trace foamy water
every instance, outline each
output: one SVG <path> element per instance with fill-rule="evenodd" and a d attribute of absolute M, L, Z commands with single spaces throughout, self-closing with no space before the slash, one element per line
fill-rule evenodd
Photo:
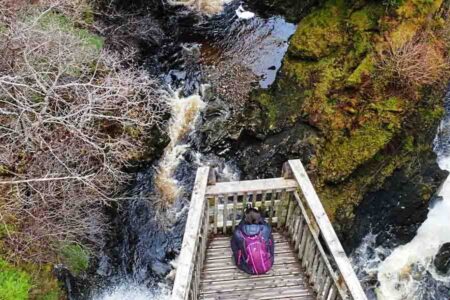
<path fill-rule="evenodd" d="M 145 286 L 130 282 L 128 283 L 123 283 L 117 286 L 108 288 L 94 296 L 92 300 L 170 300 L 170 289 L 166 286 L 162 286 L 155 290 L 150 290 Z"/>
<path fill-rule="evenodd" d="M 189 146 L 186 142 L 186 137 L 194 131 L 196 121 L 200 112 L 205 106 L 205 104 L 199 95 L 194 95 L 184 98 L 179 96 L 179 92 L 175 92 L 170 100 L 172 111 L 172 116 L 170 121 L 168 130 L 170 139 L 170 143 L 166 148 L 162 159 L 157 169 L 157 174 L 155 180 L 155 184 L 157 188 L 162 196 L 163 200 L 169 203 L 173 203 L 179 195 L 181 188 L 174 177 L 174 173 L 180 162 L 184 153 L 188 150 Z"/>
<path fill-rule="evenodd" d="M 443 199 L 435 202 L 431 208 L 425 221 L 419 228 L 416 235 L 411 242 L 396 248 L 380 265 L 378 269 L 378 278 L 380 285 L 377 291 L 378 299 L 387 300 L 420 299 L 425 295 L 433 292 L 431 291 L 426 291 L 425 280 L 426 276 L 432 276 L 433 280 L 449 282 L 450 278 L 438 275 L 435 270 L 433 260 L 440 248 L 445 243 L 450 242 L 450 177 L 448 177 L 442 186 L 438 194 Z M 438 163 L 441 169 L 450 171 L 450 113 L 447 109 L 446 115 L 441 123 L 435 142 L 435 151 L 438 156 Z M 447 94 L 447 105 L 449 105 L 449 94 Z"/>
<path fill-rule="evenodd" d="M 233 0 L 170 0 L 166 1 L 171 5 L 178 6 L 185 6 L 195 10 L 203 14 L 210 15 L 221 13 L 223 10 L 225 5 L 230 3 Z"/>
<path fill-rule="evenodd" d="M 442 245 L 450 241 L 450 177 L 448 177 L 441 187 L 438 193 L 440 197 L 431 206 L 426 220 L 419 228 L 415 237 L 408 243 L 393 249 L 389 249 L 381 247 L 374 248 L 376 236 L 370 233 L 366 236 L 360 246 L 352 255 L 352 259 L 359 277 L 366 288 L 370 298 L 376 298 L 382 300 L 400 300 L 449 299 L 450 296 L 438 291 L 437 286 L 448 286 L 450 282 L 450 276 L 442 276 L 437 273 L 433 264 L 433 260 Z M 450 91 L 446 98 L 446 114 L 440 125 L 435 141 L 435 151 L 438 157 L 437 161 L 441 169 L 450 171 Z M 379 287 L 373 287 L 377 279 Z"/>

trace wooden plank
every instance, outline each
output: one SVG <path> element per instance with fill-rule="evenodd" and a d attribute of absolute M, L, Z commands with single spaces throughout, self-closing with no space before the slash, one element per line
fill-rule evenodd
<path fill-rule="evenodd" d="M 284 190 L 283 190 L 279 193 L 281 193 L 280 202 L 277 207 L 276 212 L 278 220 L 277 225 L 278 228 L 281 229 L 281 227 L 285 225 L 286 221 L 285 216 L 286 218 L 287 212 L 288 201 L 287 197 L 288 193 Z"/>
<path fill-rule="evenodd" d="M 311 292 L 301 287 L 296 287 L 294 286 L 287 289 L 283 287 L 266 289 L 253 290 L 245 291 L 227 292 L 218 294 L 201 294 L 200 297 L 201 300 L 239 300 L 243 299 L 248 300 L 250 299 L 255 300 L 287 299 L 306 300 L 313 300 L 314 298 Z"/>
<path fill-rule="evenodd" d="M 200 227 L 204 211 L 205 202 L 205 196 L 209 171 L 209 167 L 200 167 L 197 172 L 189 210 L 180 254 L 178 258 L 178 262 L 177 271 L 172 292 L 172 300 L 187 300 L 189 296 L 189 292 L 192 279 L 192 274 L 194 270 L 193 262 L 195 261 L 196 251 L 198 244 L 198 237 L 201 227 Z"/>
<path fill-rule="evenodd" d="M 218 211 L 219 213 L 218 205 L 219 199 L 218 201 L 218 196 L 215 196 L 214 199 L 214 234 L 217 234 L 218 232 Z"/>
<path fill-rule="evenodd" d="M 246 207 L 247 209 L 248 199 L 248 194 L 246 191 L 243 195 L 242 210 L 242 211 L 241 215 L 243 216 L 245 215 Z"/>
<path fill-rule="evenodd" d="M 251 192 L 252 198 L 252 207 L 256 207 L 256 203 L 257 199 L 256 200 L 257 196 L 257 191 L 253 192 Z"/>
<path fill-rule="evenodd" d="M 288 162 L 294 177 L 297 181 L 300 187 L 309 208 L 314 216 L 316 222 L 328 247 L 340 273 L 344 279 L 351 297 L 355 300 L 367 300 L 367 298 L 362 287 L 338 238 L 328 218 L 316 192 L 300 160 L 291 160 Z"/>
<path fill-rule="evenodd" d="M 328 298 L 330 290 L 333 280 L 332 281 L 331 277 L 327 277 L 325 285 L 323 291 L 318 295 L 318 299 L 321 300 L 328 300 Z"/>
<path fill-rule="evenodd" d="M 223 197 L 224 201 L 223 212 L 222 226 L 221 226 L 223 229 L 223 234 L 226 234 L 227 225 L 228 221 L 228 194 L 225 194 Z"/>
<path fill-rule="evenodd" d="M 294 191 L 298 186 L 297 181 L 292 179 L 278 178 L 273 178 L 269 179 L 249 180 L 245 181 L 225 182 L 219 182 L 214 185 L 208 186 L 206 193 L 209 196 L 213 195 L 228 194 L 232 194 L 236 193 L 242 195 L 245 193 L 264 191 L 275 189 L 285 189 L 290 191 Z"/>
<path fill-rule="evenodd" d="M 233 210 L 232 229 L 233 233 L 236 225 L 237 211 L 237 207 L 238 201 L 237 203 L 238 197 L 238 196 L 236 193 L 233 197 Z"/>
<path fill-rule="evenodd" d="M 253 278 L 240 281 L 221 282 L 213 283 L 215 284 L 209 283 L 201 286 L 201 290 L 202 294 L 222 292 L 229 292 L 238 291 L 259 289 L 266 288 L 279 287 L 304 286 L 306 291 L 307 290 L 303 280 L 299 276 L 293 275 L 286 276 L 281 276 L 266 278 Z"/>
<path fill-rule="evenodd" d="M 208 282 L 221 280 L 222 281 L 227 281 L 241 279 L 245 279 L 251 277 L 264 278 L 274 276 L 295 275 L 299 276 L 303 276 L 302 270 L 300 268 L 297 264 L 295 264 L 286 267 L 276 266 L 267 273 L 263 275 L 250 275 L 238 269 L 233 269 L 224 271 L 224 270 L 215 271 L 207 272 L 206 271 L 202 272 L 202 282 Z"/>
<path fill-rule="evenodd" d="M 294 202 L 291 196 L 291 193 L 289 193 L 288 202 L 288 208 L 286 220 L 286 226 L 288 230 L 289 233 L 292 234 L 292 219 L 294 208 Z"/>
<path fill-rule="evenodd" d="M 263 203 L 260 201 L 255 202 L 255 204 L 251 206 L 253 207 L 262 209 L 262 207 L 270 207 L 271 203 L 271 200 L 268 200 Z M 234 205 L 233 203 L 228 203 L 227 206 L 228 211 L 230 211 L 233 209 Z M 243 203 L 240 203 L 238 202 L 236 207 L 239 209 L 243 209 L 244 208 Z M 224 209 L 224 204 L 218 204 L 218 210 L 221 211 Z M 280 201 L 279 199 L 275 199 L 275 205 L 277 205 L 281 202 Z"/>

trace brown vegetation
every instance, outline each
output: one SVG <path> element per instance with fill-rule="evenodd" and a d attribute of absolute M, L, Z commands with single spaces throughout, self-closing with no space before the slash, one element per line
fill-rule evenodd
<path fill-rule="evenodd" d="M 435 40 L 433 36 L 424 34 L 408 41 L 399 46 L 395 46 L 391 43 L 388 51 L 386 51 L 379 56 L 379 62 L 378 66 L 381 71 L 388 75 L 393 77 L 393 80 L 396 84 L 414 89 L 439 83 L 444 81 L 448 78 L 449 70 L 449 63 L 445 47 L 446 46 Z"/>
<path fill-rule="evenodd" d="M 6 31 L 0 34 L 0 192 L 0 227 L 7 229 L 5 243 L 12 257 L 40 262 L 51 261 L 54 254 L 63 244 L 82 241 L 94 247 L 102 244 L 101 236 L 105 226 L 103 207 L 116 200 L 121 184 L 128 180 L 128 175 L 122 171 L 131 159 L 138 157 L 144 149 L 143 140 L 151 128 L 160 124 L 167 107 L 153 80 L 144 71 L 133 66 L 127 57 L 127 65 L 122 63 L 125 57 L 101 49 L 101 39 L 75 27 L 69 20 L 50 6 L 50 9 L 37 11 L 25 18 L 9 23 Z"/>

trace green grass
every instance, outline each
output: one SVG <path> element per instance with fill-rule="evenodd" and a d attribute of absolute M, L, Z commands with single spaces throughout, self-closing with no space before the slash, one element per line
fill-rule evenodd
<path fill-rule="evenodd" d="M 4 261 L 5 260 L 0 259 L 0 300 L 22 300 L 28 299 L 29 292 L 32 288 L 30 275 L 22 271 L 18 270 Z"/>
<path fill-rule="evenodd" d="M 75 274 L 79 274 L 82 272 L 86 271 L 89 266 L 89 257 L 90 259 L 89 251 L 77 244 L 66 244 L 61 249 L 61 255 L 63 262 L 69 269 L 69 270 Z"/>
<path fill-rule="evenodd" d="M 84 42 L 86 46 L 91 47 L 97 50 L 102 50 L 104 43 L 104 39 L 101 37 L 92 33 L 85 29 L 79 28 L 76 27 L 75 23 L 62 14 L 54 12 L 50 12 L 41 18 L 39 22 L 41 26 L 45 29 L 55 27 L 64 32 L 73 34 L 78 37 Z"/>

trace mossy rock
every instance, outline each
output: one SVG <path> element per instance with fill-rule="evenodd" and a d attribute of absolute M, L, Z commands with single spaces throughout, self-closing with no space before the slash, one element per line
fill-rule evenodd
<path fill-rule="evenodd" d="M 363 82 L 365 78 L 369 78 L 374 71 L 375 69 L 375 60 L 372 55 L 367 55 L 360 63 L 358 66 L 348 78 L 346 82 L 347 86 L 355 87 L 363 83 Z"/>
<path fill-rule="evenodd" d="M 366 5 L 361 9 L 353 12 L 350 16 L 348 23 L 352 26 L 355 31 L 372 31 L 378 29 L 378 22 L 380 18 L 385 12 L 385 8 L 380 4 L 376 4 L 374 3 Z"/>
<path fill-rule="evenodd" d="M 319 169 L 325 181 L 338 182 L 342 181 L 349 175 L 359 166 L 371 158 L 388 144 L 394 134 L 391 130 L 384 128 L 375 122 L 366 124 L 361 128 L 356 130 L 349 136 L 340 136 L 326 143 L 323 152 L 320 156 L 319 163 Z"/>
<path fill-rule="evenodd" d="M 307 59 L 317 60 L 333 53 L 339 46 L 346 42 L 347 38 L 343 23 L 346 13 L 346 9 L 342 1 L 337 1 L 337 3 L 329 2 L 322 8 L 315 10 L 307 16 L 298 24 L 298 28 L 291 40 L 288 51 L 291 56 Z"/>

